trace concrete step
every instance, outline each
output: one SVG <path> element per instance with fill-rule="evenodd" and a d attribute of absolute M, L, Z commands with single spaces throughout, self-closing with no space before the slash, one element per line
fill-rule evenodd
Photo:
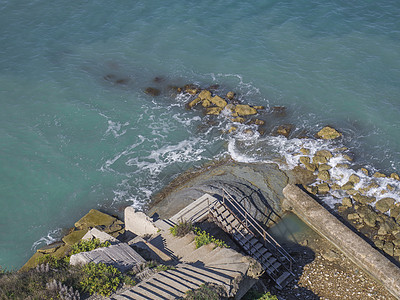
<path fill-rule="evenodd" d="M 276 281 L 276 284 L 281 288 L 282 288 L 290 281 L 291 277 L 291 273 L 287 271 L 286 271 L 282 273 Z"/>
<path fill-rule="evenodd" d="M 223 274 L 217 270 L 210 269 L 207 267 L 198 267 L 187 265 L 178 269 L 185 275 L 198 280 L 204 283 L 206 282 L 215 283 L 219 285 L 230 285 L 230 283 L 233 278 L 233 276 L 231 276 Z"/>
<path fill-rule="evenodd" d="M 199 248 L 198 248 L 191 252 L 187 252 L 190 254 L 182 258 L 184 262 L 195 262 L 199 260 L 201 261 L 205 260 L 203 259 L 211 254 L 209 253 L 212 252 L 215 246 L 214 244 L 207 244 L 209 245 L 204 245 Z"/>
<path fill-rule="evenodd" d="M 209 212 L 208 205 L 210 204 L 212 205 L 217 202 L 217 199 L 208 194 L 205 194 L 184 208 L 176 214 L 169 219 L 176 223 L 182 220 L 190 221 L 194 223 L 199 222 L 207 218 Z"/>

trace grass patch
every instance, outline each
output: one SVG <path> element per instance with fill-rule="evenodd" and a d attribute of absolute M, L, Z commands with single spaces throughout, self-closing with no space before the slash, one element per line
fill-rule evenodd
<path fill-rule="evenodd" d="M 193 231 L 193 225 L 191 222 L 184 220 L 186 221 L 180 221 L 174 226 L 170 228 L 170 233 L 175 237 L 182 237 L 189 233 L 189 232 Z"/>
<path fill-rule="evenodd" d="M 216 238 L 211 235 L 207 232 L 197 227 L 195 227 L 194 231 L 196 235 L 195 240 L 196 248 L 200 248 L 201 246 L 213 243 L 218 247 L 224 248 L 228 248 L 228 245 L 222 240 Z"/>

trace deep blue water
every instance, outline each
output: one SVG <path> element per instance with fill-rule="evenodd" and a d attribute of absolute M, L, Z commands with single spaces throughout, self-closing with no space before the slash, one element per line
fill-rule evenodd
<path fill-rule="evenodd" d="M 97 207 L 117 214 L 127 204 L 143 209 L 151 196 L 181 172 L 226 154 L 243 161 L 269 161 L 284 156 L 290 162 L 296 161 L 293 155 L 305 143 L 312 149 L 345 145 L 354 157 L 353 168 L 356 172 L 359 165 L 389 173 L 399 170 L 400 144 L 400 1 L 250 1 L 120 1 L 113 3 L 106 1 L 0 1 L 0 265 L 9 268 L 19 268 L 38 247 L 60 236 L 62 228 L 68 228 L 91 208 Z M 335 144 L 295 139 L 273 138 L 268 135 L 220 134 L 230 126 L 222 117 L 219 124 L 205 124 L 201 112 L 185 110 L 186 97 L 172 97 L 167 85 L 181 85 L 194 82 L 204 87 L 219 83 L 221 93 L 234 90 L 244 102 L 268 107 L 287 106 L 287 116 L 282 118 L 266 118 L 268 130 L 282 123 L 295 124 L 294 137 L 304 130 L 311 136 L 327 123 L 344 132 L 344 139 Z M 163 93 L 158 97 L 151 97 L 142 91 L 149 86 L 158 87 Z M 160 83 L 152 82 L 155 77 L 164 78 Z"/>

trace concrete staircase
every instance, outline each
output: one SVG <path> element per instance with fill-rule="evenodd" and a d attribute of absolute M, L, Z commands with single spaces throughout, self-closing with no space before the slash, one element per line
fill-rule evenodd
<path fill-rule="evenodd" d="M 195 236 L 192 232 L 181 238 L 172 236 L 169 231 L 169 226 L 170 220 L 166 220 L 158 223 L 162 228 L 160 233 L 147 242 L 152 244 L 152 246 L 169 255 L 178 262 L 174 269 L 160 272 L 145 280 L 128 290 L 113 295 L 110 299 L 176 299 L 184 296 L 187 291 L 199 288 L 201 284 L 212 283 L 222 287 L 227 297 L 234 297 L 238 299 L 255 283 L 256 279 L 251 278 L 260 276 L 261 267 L 257 271 L 254 266 L 259 264 L 253 259 L 243 255 L 229 248 L 219 248 L 212 244 L 205 245 L 197 249 L 195 245 Z M 203 210 L 198 207 L 198 211 Z M 178 220 L 179 216 L 173 220 Z"/>
<path fill-rule="evenodd" d="M 218 225 L 229 234 L 241 247 L 246 253 L 257 260 L 262 266 L 269 277 L 275 281 L 277 288 L 282 289 L 286 284 L 292 280 L 294 275 L 290 270 L 291 258 L 283 249 L 279 249 L 280 245 L 275 246 L 273 241 L 267 241 L 265 236 L 266 232 L 255 227 L 259 224 L 254 224 L 255 220 L 249 220 L 250 216 L 246 215 L 246 212 L 240 212 L 241 208 L 239 205 L 234 207 L 227 202 L 217 202 L 212 206 L 210 208 L 211 214 Z M 260 236 L 264 234 L 264 239 Z M 287 262 L 289 266 L 285 265 Z"/>

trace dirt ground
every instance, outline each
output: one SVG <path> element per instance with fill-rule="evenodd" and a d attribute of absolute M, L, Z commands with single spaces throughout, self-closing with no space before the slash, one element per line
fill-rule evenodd
<path fill-rule="evenodd" d="M 379 299 L 394 300 L 396 299 L 379 283 L 373 279 L 365 272 L 359 268 L 342 254 L 326 240 L 310 230 L 299 238 L 300 245 L 292 245 L 290 251 L 297 263 L 294 272 L 297 278 L 282 291 L 274 290 L 272 291 L 280 299 L 347 299 L 352 300 Z"/>

